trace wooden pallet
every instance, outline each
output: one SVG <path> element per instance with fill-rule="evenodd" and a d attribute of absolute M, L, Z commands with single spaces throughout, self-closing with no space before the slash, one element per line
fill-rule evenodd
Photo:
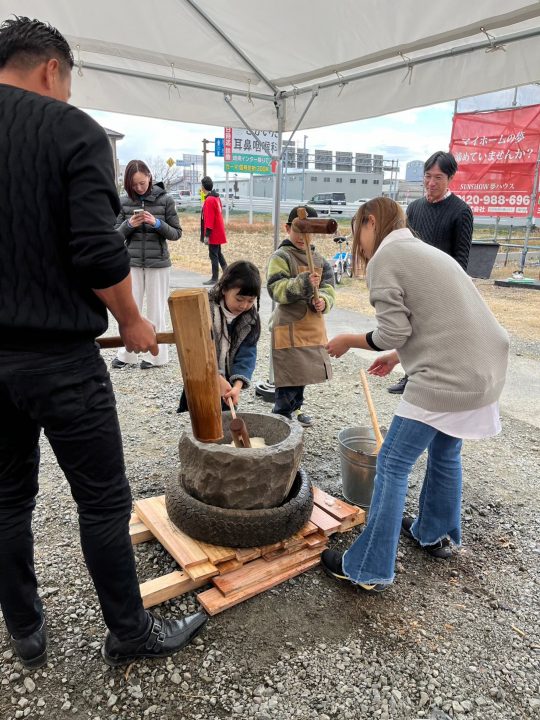
<path fill-rule="evenodd" d="M 314 487 L 314 508 L 310 519 L 302 529 L 290 538 L 274 544 L 255 548 L 233 548 L 212 545 L 192 539 L 173 524 L 167 514 L 164 495 L 137 501 L 130 523 L 130 533 L 133 544 L 157 539 L 183 569 L 140 584 L 144 607 L 150 607 L 199 588 L 210 583 L 213 587 L 198 594 L 198 601 L 210 615 L 216 614 L 307 570 L 320 562 L 320 554 L 325 549 L 329 535 L 336 532 L 344 532 L 365 521 L 365 514 L 363 510 L 331 496 Z"/>

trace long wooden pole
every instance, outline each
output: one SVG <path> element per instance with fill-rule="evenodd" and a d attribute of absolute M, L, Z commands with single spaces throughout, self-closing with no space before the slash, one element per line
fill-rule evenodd
<path fill-rule="evenodd" d="M 191 421 L 193 433 L 196 439 L 202 442 L 216 442 L 223 437 L 221 402 L 218 371 L 215 347 L 212 337 L 208 296 L 204 289 L 184 289 L 174 291 L 170 296 L 168 301 L 170 313 Z"/>
<path fill-rule="evenodd" d="M 376 443 L 376 448 L 374 454 L 378 454 L 383 442 L 383 440 L 373 402 L 371 396 L 365 371 L 361 368 L 360 373 L 361 381 L 366 399 L 374 432 Z"/>
<path fill-rule="evenodd" d="M 120 336 L 102 336 L 95 339 L 102 349 L 108 349 L 112 348 L 123 347 L 124 345 L 123 341 Z M 156 334 L 157 342 L 159 344 L 175 344 L 175 337 L 173 332 L 162 332 Z"/>
<path fill-rule="evenodd" d="M 304 236 L 305 240 L 305 247 L 307 260 L 310 274 L 315 274 L 315 269 L 311 249 L 311 234 L 305 232 Z M 307 217 L 307 212 L 305 208 L 299 206 L 298 211 L 298 218 L 301 220 L 305 220 Z M 319 301 L 319 294 L 317 286 L 313 286 L 314 292 L 314 297 L 315 301 Z"/>

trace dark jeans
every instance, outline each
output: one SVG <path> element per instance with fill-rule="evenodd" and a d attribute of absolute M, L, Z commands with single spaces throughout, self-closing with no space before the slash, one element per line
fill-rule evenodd
<path fill-rule="evenodd" d="M 305 386 L 289 386 L 283 387 L 275 388 L 275 400 L 272 412 L 275 414 L 283 415 L 291 419 L 292 413 L 297 410 L 301 409 L 304 401 L 304 392 Z"/>
<path fill-rule="evenodd" d="M 219 274 L 219 269 L 220 265 L 223 271 L 227 267 L 227 263 L 222 252 L 222 244 L 208 244 L 209 253 L 209 257 L 211 262 L 212 274 L 212 278 L 217 281 Z"/>
<path fill-rule="evenodd" d="M 108 372 L 95 343 L 87 342 L 72 350 L 60 353 L 0 352 L 0 603 L 8 630 L 16 639 L 25 637 L 39 628 L 44 611 L 38 595 L 33 553 L 32 515 L 38 490 L 39 438 L 42 427 L 68 481 L 78 510 L 81 542 L 84 557 L 96 589 L 106 625 L 120 639 L 134 638 L 142 634 L 147 627 L 148 617 L 142 605 L 129 530 L 129 521 L 132 505 L 131 493 L 125 474 L 122 444 L 113 391 Z"/>

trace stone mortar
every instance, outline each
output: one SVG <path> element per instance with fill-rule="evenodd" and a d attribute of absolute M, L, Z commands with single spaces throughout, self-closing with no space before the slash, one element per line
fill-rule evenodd
<path fill-rule="evenodd" d="M 185 489 L 194 497 L 205 503 L 225 508 L 244 509 L 272 508 L 280 505 L 288 495 L 300 464 L 303 452 L 303 430 L 299 424 L 290 422 L 278 415 L 238 412 L 237 416 L 245 421 L 250 437 L 264 437 L 267 447 L 252 449 L 237 448 L 227 445 L 233 441 L 228 427 L 232 418 L 230 412 L 223 412 L 224 438 L 218 443 L 202 443 L 195 439 L 192 434 L 187 432 L 182 435 L 179 442 L 179 453 Z"/>

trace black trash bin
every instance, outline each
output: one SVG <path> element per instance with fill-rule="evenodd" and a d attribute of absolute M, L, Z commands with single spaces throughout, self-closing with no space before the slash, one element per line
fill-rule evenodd
<path fill-rule="evenodd" d="M 500 244 L 495 242 L 472 241 L 467 268 L 467 272 L 471 277 L 489 279 L 500 247 Z"/>

